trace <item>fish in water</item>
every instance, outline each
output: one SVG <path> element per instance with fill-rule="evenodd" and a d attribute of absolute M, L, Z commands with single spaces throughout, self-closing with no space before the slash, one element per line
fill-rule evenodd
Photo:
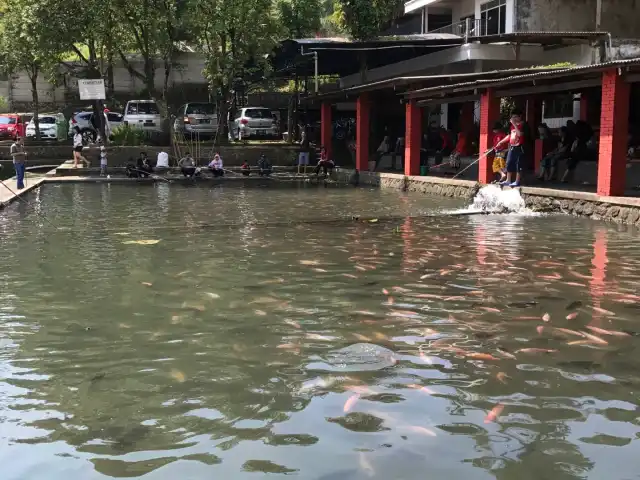
<path fill-rule="evenodd" d="M 582 306 L 584 304 L 580 301 L 573 301 L 566 306 L 566 310 L 573 310 Z"/>
<path fill-rule="evenodd" d="M 567 320 L 571 320 L 575 319 L 578 315 L 578 312 L 575 312 L 568 314 L 566 317 Z"/>
<path fill-rule="evenodd" d="M 484 423 L 489 423 L 497 421 L 500 416 L 505 408 L 503 404 L 497 404 L 486 416 L 484 420 Z"/>
<path fill-rule="evenodd" d="M 554 349 L 533 348 L 521 348 L 523 349 L 516 350 L 515 354 L 516 353 L 554 353 L 558 351 Z"/>
<path fill-rule="evenodd" d="M 344 413 L 348 413 L 355 405 L 361 396 L 357 393 L 355 393 L 348 398 L 343 407 L 343 411 Z"/>
<path fill-rule="evenodd" d="M 505 379 L 510 378 L 507 374 L 503 372 L 499 372 L 496 376 L 497 380 L 504 384 L 506 384 L 507 383 Z"/>
<path fill-rule="evenodd" d="M 170 374 L 172 378 L 180 383 L 183 383 L 186 379 L 185 374 L 180 371 L 176 369 L 172 369 L 170 373 Z"/>
<path fill-rule="evenodd" d="M 607 330 L 599 328 L 600 327 L 590 326 L 586 326 L 586 328 L 596 333 L 603 335 L 617 336 L 622 337 L 626 337 L 630 336 L 628 333 L 624 332 Z"/>
<path fill-rule="evenodd" d="M 141 282 L 142 285 L 146 286 L 151 287 L 153 284 L 149 282 Z"/>
<path fill-rule="evenodd" d="M 220 295 L 215 293 L 209 292 L 205 292 L 204 295 L 211 299 L 219 299 L 220 297 Z"/>
<path fill-rule="evenodd" d="M 542 320 L 545 322 L 549 322 L 551 318 L 549 313 L 545 313 L 542 317 Z"/>

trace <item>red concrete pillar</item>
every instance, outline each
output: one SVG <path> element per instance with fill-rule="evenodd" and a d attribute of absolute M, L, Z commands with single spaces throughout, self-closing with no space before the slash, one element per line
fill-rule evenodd
<path fill-rule="evenodd" d="M 464 132 L 470 132 L 473 130 L 474 118 L 474 102 L 464 102 L 462 106 L 460 117 L 460 130 Z"/>
<path fill-rule="evenodd" d="M 356 169 L 360 171 L 368 171 L 369 153 L 370 114 L 370 105 L 368 97 L 366 94 L 362 94 L 357 98 L 356 111 Z"/>
<path fill-rule="evenodd" d="M 589 115 L 588 111 L 589 109 L 589 99 L 587 94 L 583 92 L 581 95 L 580 100 L 580 120 L 584 121 L 588 123 L 589 123 Z"/>
<path fill-rule="evenodd" d="M 603 72 L 602 83 L 602 98 L 600 128 L 597 193 L 604 196 L 624 196 L 625 185 L 627 142 L 629 119 L 630 85 L 618 73 L 616 68 Z"/>
<path fill-rule="evenodd" d="M 329 103 L 322 103 L 321 108 L 321 146 L 325 147 L 327 154 L 327 158 L 332 159 L 332 105 Z"/>
<path fill-rule="evenodd" d="M 418 175 L 420 172 L 420 152 L 422 132 L 422 109 L 417 105 L 415 100 L 409 100 L 406 105 L 405 153 L 404 170 L 405 175 Z"/>
<path fill-rule="evenodd" d="M 500 119 L 500 101 L 492 89 L 488 89 L 481 95 L 480 106 L 480 129 L 479 150 L 481 155 L 492 147 L 492 134 L 493 124 Z M 492 165 L 492 161 L 486 156 L 482 156 L 479 162 L 479 175 L 478 182 L 486 184 L 491 182 L 493 178 Z"/>

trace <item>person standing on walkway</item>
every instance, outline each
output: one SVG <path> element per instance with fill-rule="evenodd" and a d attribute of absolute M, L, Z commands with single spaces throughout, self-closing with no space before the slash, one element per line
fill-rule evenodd
<path fill-rule="evenodd" d="M 17 182 L 17 189 L 21 189 L 25 188 L 24 181 L 25 172 L 26 164 L 26 153 L 24 149 L 23 138 L 18 136 L 15 142 L 11 145 L 10 149 L 16 174 Z"/>
<path fill-rule="evenodd" d="M 309 164 L 310 148 L 310 142 L 308 136 L 308 130 L 306 124 L 302 130 L 302 134 L 300 144 L 298 159 L 298 174 L 300 174 L 301 168 L 299 167 L 304 166 L 303 173 L 306 173 L 306 168 Z"/>
<path fill-rule="evenodd" d="M 508 142 L 509 146 L 506 162 L 506 180 L 500 183 L 502 186 L 519 187 L 521 180 L 521 173 L 523 168 L 525 135 L 524 134 L 524 125 L 520 111 L 514 111 L 510 119 L 511 127 L 510 133 L 494 146 L 494 150 L 500 148 L 500 146 Z M 513 181 L 513 174 L 515 174 L 515 181 Z"/>

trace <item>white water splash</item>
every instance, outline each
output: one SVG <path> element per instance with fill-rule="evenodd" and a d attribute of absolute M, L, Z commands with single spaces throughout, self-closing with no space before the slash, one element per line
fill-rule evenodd
<path fill-rule="evenodd" d="M 491 184 L 481 188 L 475 196 L 471 205 L 465 208 L 455 211 L 455 213 L 510 213 L 524 215 L 540 215 L 534 212 L 527 208 L 524 199 L 522 198 L 518 189 L 503 189 L 497 185 Z"/>

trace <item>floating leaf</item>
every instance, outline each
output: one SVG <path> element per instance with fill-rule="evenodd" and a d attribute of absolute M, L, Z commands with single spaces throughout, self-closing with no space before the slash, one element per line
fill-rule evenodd
<path fill-rule="evenodd" d="M 129 244 L 148 245 L 154 245 L 160 242 L 160 240 L 132 240 L 123 242 L 125 244 Z"/>

